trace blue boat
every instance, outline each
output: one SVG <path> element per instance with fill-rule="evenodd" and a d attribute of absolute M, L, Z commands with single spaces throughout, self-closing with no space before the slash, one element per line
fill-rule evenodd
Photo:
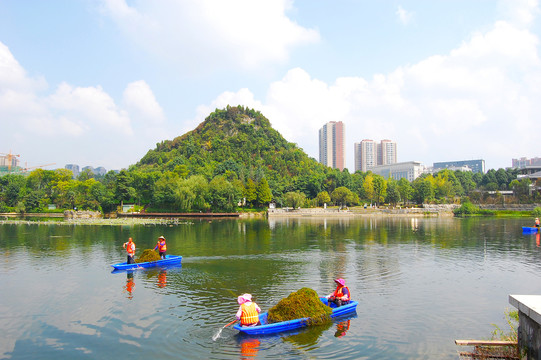
<path fill-rule="evenodd" d="M 297 319 L 269 324 L 267 320 L 268 312 L 259 314 L 259 318 L 261 325 L 244 327 L 239 324 L 234 325 L 234 328 L 242 333 L 252 335 L 272 334 L 305 327 L 309 325 L 308 318 Z M 331 304 L 332 311 L 331 318 L 342 316 L 351 313 L 356 312 L 356 308 L 359 303 L 356 301 L 351 301 L 347 304 L 336 308 L 336 304 Z M 327 306 L 327 299 L 323 297 L 319 299 Z"/>
<path fill-rule="evenodd" d="M 166 255 L 166 258 L 160 260 L 148 262 L 144 262 L 131 264 L 127 264 L 127 262 L 120 263 L 111 265 L 116 270 L 133 270 L 143 268 L 149 268 L 159 266 L 163 266 L 176 264 L 180 264 L 183 256 L 171 255 Z"/>
<path fill-rule="evenodd" d="M 536 233 L 540 230 L 539 229 L 538 227 L 529 227 L 523 226 L 522 229 L 523 233 Z"/>

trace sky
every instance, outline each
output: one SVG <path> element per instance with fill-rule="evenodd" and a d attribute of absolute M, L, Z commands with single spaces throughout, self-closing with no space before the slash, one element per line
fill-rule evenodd
<path fill-rule="evenodd" d="M 354 172 L 354 144 L 364 139 L 396 141 L 398 162 L 419 161 L 429 167 L 435 162 L 484 159 L 488 170 L 510 167 L 513 158 L 541 156 L 539 126 L 541 111 L 540 6 L 537 0 L 407 0 L 401 1 L 337 0 L 0 0 L 0 153 L 17 154 L 22 167 L 51 169 L 73 164 L 118 170 L 136 163 L 159 142 L 172 139 L 196 128 L 213 110 L 240 105 L 260 111 L 283 136 L 303 149 L 309 156 L 318 159 L 318 130 L 328 121 L 343 121 L 346 132 L 346 168 Z"/>

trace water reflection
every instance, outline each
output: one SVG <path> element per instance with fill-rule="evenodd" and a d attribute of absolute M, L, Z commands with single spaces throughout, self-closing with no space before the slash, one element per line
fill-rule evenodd
<path fill-rule="evenodd" d="M 127 276 L 126 283 L 124 288 L 127 293 L 127 298 L 131 300 L 132 298 L 133 300 L 133 291 L 135 288 L 135 284 L 133 271 L 128 271 L 126 275 Z"/>
<path fill-rule="evenodd" d="M 336 326 L 336 331 L 334 335 L 336 337 L 340 338 L 346 335 L 346 334 L 350 327 L 350 324 L 351 320 L 349 319 L 337 323 Z"/>
<path fill-rule="evenodd" d="M 158 287 L 162 288 L 166 288 L 165 287 L 167 283 L 167 271 L 164 269 L 162 269 L 158 275 Z"/>
<path fill-rule="evenodd" d="M 240 341 L 241 359 L 244 359 L 248 357 L 256 357 L 259 351 L 259 347 L 261 343 L 260 339 L 254 338 L 241 338 Z"/>
<path fill-rule="evenodd" d="M 505 327 L 504 311 L 508 304 L 508 294 L 541 294 L 541 234 L 523 236 L 521 219 L 366 218 L 320 219 L 218 220 L 173 226 L 130 226 L 0 225 L 0 287 L 5 295 L 0 297 L 0 328 L 6 330 L 0 344 L 0 358 L 32 359 L 37 353 L 41 359 L 74 358 L 135 358 L 237 359 L 241 358 L 290 359 L 325 358 L 356 359 L 456 359 L 455 337 L 486 338 L 493 330 L 492 323 Z M 292 292 L 307 286 L 324 295 L 334 290 L 333 280 L 338 277 L 345 278 L 354 298 L 359 301 L 359 319 L 342 319 L 326 328 L 310 327 L 301 332 L 281 334 L 275 337 L 240 337 L 228 326 L 218 340 L 212 341 L 213 334 L 231 320 L 237 306 L 235 300 L 238 295 L 249 291 L 264 312 Z M 166 236 L 171 253 L 183 256 L 183 266 L 139 270 L 111 276 L 109 265 L 125 258 L 120 244 L 128 237 L 138 238 L 138 248 L 153 248 L 158 235 Z"/>

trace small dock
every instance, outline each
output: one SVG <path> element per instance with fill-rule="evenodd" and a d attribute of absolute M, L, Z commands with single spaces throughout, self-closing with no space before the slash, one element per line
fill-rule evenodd
<path fill-rule="evenodd" d="M 519 348 L 527 354 L 527 359 L 536 359 L 541 360 L 541 295 L 509 295 L 509 303 L 513 306 L 518 309 L 519 315 L 518 340 Z"/>

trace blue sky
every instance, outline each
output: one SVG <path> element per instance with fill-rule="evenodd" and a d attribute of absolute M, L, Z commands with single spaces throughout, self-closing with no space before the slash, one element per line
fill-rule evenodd
<path fill-rule="evenodd" d="M 399 161 L 420 161 L 427 166 L 440 161 L 485 159 L 487 168 L 509 167 L 513 158 L 540 156 L 538 126 L 541 115 L 541 62 L 539 56 L 540 14 L 538 0 L 370 1 L 356 0 L 258 0 L 78 0 L 0 0 L 0 153 L 19 153 L 22 167 L 56 163 L 48 168 L 62 167 L 68 163 L 119 170 L 135 163 L 158 142 L 173 138 L 195 128 L 213 109 L 240 104 L 261 111 L 288 141 L 294 142 L 312 157 L 318 158 L 318 131 L 327 121 L 343 121 L 346 126 L 346 165 L 353 172 L 353 144 L 364 139 L 397 141 Z"/>

